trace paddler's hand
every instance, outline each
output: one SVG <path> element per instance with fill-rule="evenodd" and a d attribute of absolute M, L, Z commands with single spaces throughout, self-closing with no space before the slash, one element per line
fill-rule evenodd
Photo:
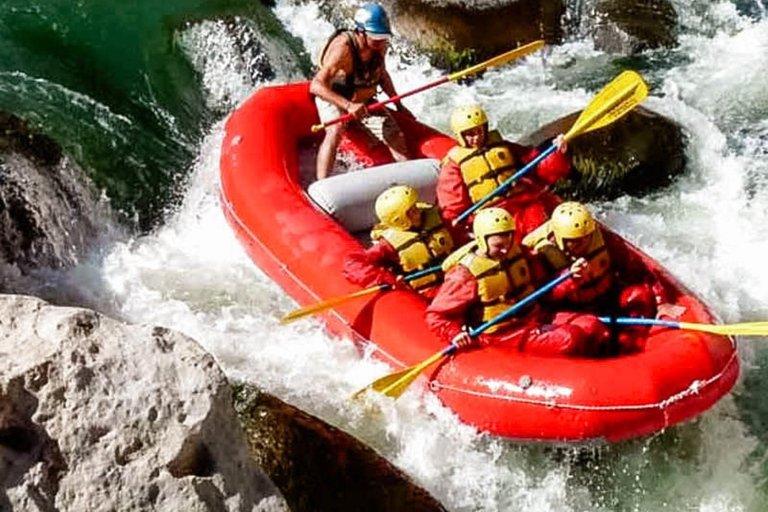
<path fill-rule="evenodd" d="M 580 258 L 571 265 L 570 270 L 572 274 L 571 278 L 576 281 L 579 281 L 583 279 L 583 274 L 587 266 L 587 262 L 584 258 Z"/>
<path fill-rule="evenodd" d="M 352 102 L 347 109 L 347 112 L 351 115 L 357 120 L 361 119 L 368 115 L 368 113 L 366 105 L 362 103 L 356 103 Z"/>
<path fill-rule="evenodd" d="M 454 337 L 451 341 L 451 345 L 455 346 L 459 349 L 471 346 L 475 343 L 475 340 L 469 336 L 469 333 L 465 331 L 462 331 Z"/>
<path fill-rule="evenodd" d="M 395 283 L 393 287 L 394 289 L 404 291 L 408 291 L 412 290 L 412 289 L 409 284 L 405 279 L 403 275 L 398 275 L 395 281 Z"/>
<path fill-rule="evenodd" d="M 562 153 L 566 153 L 568 149 L 568 146 L 563 134 L 559 134 L 553 141 L 553 143 L 558 150 L 558 151 Z"/>

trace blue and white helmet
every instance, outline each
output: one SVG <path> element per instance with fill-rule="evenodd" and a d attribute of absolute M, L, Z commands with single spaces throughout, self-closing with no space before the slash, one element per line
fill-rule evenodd
<path fill-rule="evenodd" d="M 354 22 L 357 29 L 365 31 L 371 39 L 388 39 L 392 35 L 390 23 L 386 12 L 378 3 L 365 3 L 356 12 L 354 16 Z"/>

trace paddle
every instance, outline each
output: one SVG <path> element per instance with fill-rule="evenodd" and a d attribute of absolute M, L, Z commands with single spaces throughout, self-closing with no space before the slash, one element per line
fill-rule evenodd
<path fill-rule="evenodd" d="M 730 324 L 707 324 L 683 322 L 646 318 L 642 318 L 622 317 L 618 318 L 604 317 L 598 317 L 601 321 L 607 324 L 635 326 L 661 326 L 676 329 L 700 331 L 719 335 L 734 336 L 768 336 L 768 322 L 754 322 Z"/>
<path fill-rule="evenodd" d="M 648 90 L 640 75 L 633 71 L 625 71 L 604 87 L 582 112 L 568 132 L 564 135 L 565 143 L 577 136 L 611 124 L 623 116 L 636 106 L 647 96 Z M 515 181 L 535 167 L 544 159 L 556 150 L 556 146 L 553 143 L 550 147 L 506 180 L 494 190 L 457 217 L 453 222 L 454 227 L 494 198 L 509 189 Z"/>
<path fill-rule="evenodd" d="M 354 299 L 389 289 L 391 286 L 387 284 L 379 284 L 347 295 L 333 298 L 295 310 L 287 314 L 281 319 L 280 323 L 285 324 L 307 316 L 322 312 Z M 406 275 L 403 280 L 407 282 L 426 276 L 441 270 L 441 266 L 437 265 L 423 270 Z"/>
<path fill-rule="evenodd" d="M 441 85 L 450 81 L 454 81 L 464 77 L 481 71 L 487 68 L 500 65 L 527 55 L 542 48 L 545 43 L 543 40 L 538 40 L 511 51 L 505 53 L 461 71 L 455 72 L 433 82 L 410 91 L 367 106 L 367 111 L 370 112 L 378 110 L 390 103 L 399 101 L 404 98 L 435 87 Z M 337 123 L 347 122 L 353 119 L 352 114 L 345 114 L 330 121 L 312 126 L 311 131 L 315 133 Z"/>
<path fill-rule="evenodd" d="M 371 389 L 397 399 L 407 388 L 423 371 L 434 363 L 456 351 L 458 346 L 451 344 L 419 364 L 393 373 L 379 379 L 354 394 L 352 398 L 357 398 Z M 548 292 L 570 277 L 572 273 L 570 271 L 555 279 L 524 298 L 494 318 L 475 328 L 469 330 L 469 335 L 473 338 L 493 326 L 506 320 L 517 313 L 521 309 Z"/>

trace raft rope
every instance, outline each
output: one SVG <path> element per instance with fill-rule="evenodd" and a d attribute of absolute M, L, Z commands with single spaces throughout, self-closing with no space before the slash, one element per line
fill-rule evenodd
<path fill-rule="evenodd" d="M 719 373 L 705 380 L 695 380 L 684 390 L 658 402 L 645 404 L 613 405 L 584 405 L 569 403 L 561 403 L 554 400 L 543 400 L 491 393 L 460 388 L 453 386 L 442 384 L 436 380 L 430 381 L 429 386 L 433 392 L 444 390 L 485 398 L 497 399 L 557 409 L 567 409 L 585 411 L 634 411 L 658 409 L 665 412 L 665 425 L 669 424 L 665 411 L 672 405 L 688 397 L 698 395 L 702 390 L 718 381 L 727 373 L 731 372 L 731 367 L 736 361 L 738 353 L 734 350 L 729 360 Z"/>

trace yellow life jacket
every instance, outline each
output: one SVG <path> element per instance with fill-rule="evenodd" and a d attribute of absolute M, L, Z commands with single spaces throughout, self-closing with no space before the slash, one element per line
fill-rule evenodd
<path fill-rule="evenodd" d="M 531 281 L 530 270 L 519 246 L 515 245 L 506 260 L 498 261 L 472 252 L 468 254 L 461 260 L 460 264 L 466 267 L 476 279 L 481 305 L 481 321 L 485 322 L 492 319 L 500 314 L 520 300 L 534 291 Z M 516 321 L 515 317 L 490 328 L 485 331 L 490 333 Z"/>
<path fill-rule="evenodd" d="M 478 249 L 477 241 L 473 240 L 467 243 L 466 243 L 454 251 L 447 257 L 445 259 L 442 264 L 442 271 L 445 273 L 455 266 L 461 263 L 465 256 Z"/>
<path fill-rule="evenodd" d="M 613 284 L 613 275 L 610 257 L 599 227 L 593 234 L 587 253 L 584 257 L 587 262 L 583 275 L 583 279 L 577 291 L 570 297 L 571 301 L 577 304 L 589 304 L 610 290 Z M 529 247 L 533 247 L 538 253 L 543 255 L 548 263 L 555 271 L 559 271 L 571 265 L 576 260 L 566 255 L 554 242 L 554 235 L 548 221 L 525 237 L 523 244 Z"/>
<path fill-rule="evenodd" d="M 551 221 L 547 221 L 524 237 L 522 241 L 523 245 L 533 250 L 544 258 L 556 272 L 570 265 L 571 262 L 565 254 L 556 244 L 553 239 L 553 234 L 551 226 Z"/>
<path fill-rule="evenodd" d="M 420 226 L 411 230 L 400 230 L 389 227 L 385 228 L 377 227 L 372 230 L 371 234 L 372 240 L 384 239 L 397 251 L 401 269 L 406 273 L 422 270 L 439 263 L 441 259 L 449 254 L 453 248 L 453 241 L 448 231 L 444 226 L 438 208 L 424 203 L 418 203 L 417 207 L 422 211 L 422 222 Z M 427 276 L 414 280 L 409 283 L 416 291 L 442 279 L 442 272 L 436 272 Z"/>
<path fill-rule="evenodd" d="M 469 148 L 458 146 L 451 149 L 446 157 L 458 164 L 461 170 L 462 178 L 467 188 L 473 204 L 478 202 L 494 190 L 517 171 L 519 164 L 512 151 L 509 143 L 503 140 L 497 131 L 491 131 L 488 136 L 488 143 L 482 148 Z M 506 197 L 512 196 L 522 191 L 522 185 L 515 183 L 506 193 Z M 499 200 L 501 196 L 489 201 L 489 205 Z"/>

